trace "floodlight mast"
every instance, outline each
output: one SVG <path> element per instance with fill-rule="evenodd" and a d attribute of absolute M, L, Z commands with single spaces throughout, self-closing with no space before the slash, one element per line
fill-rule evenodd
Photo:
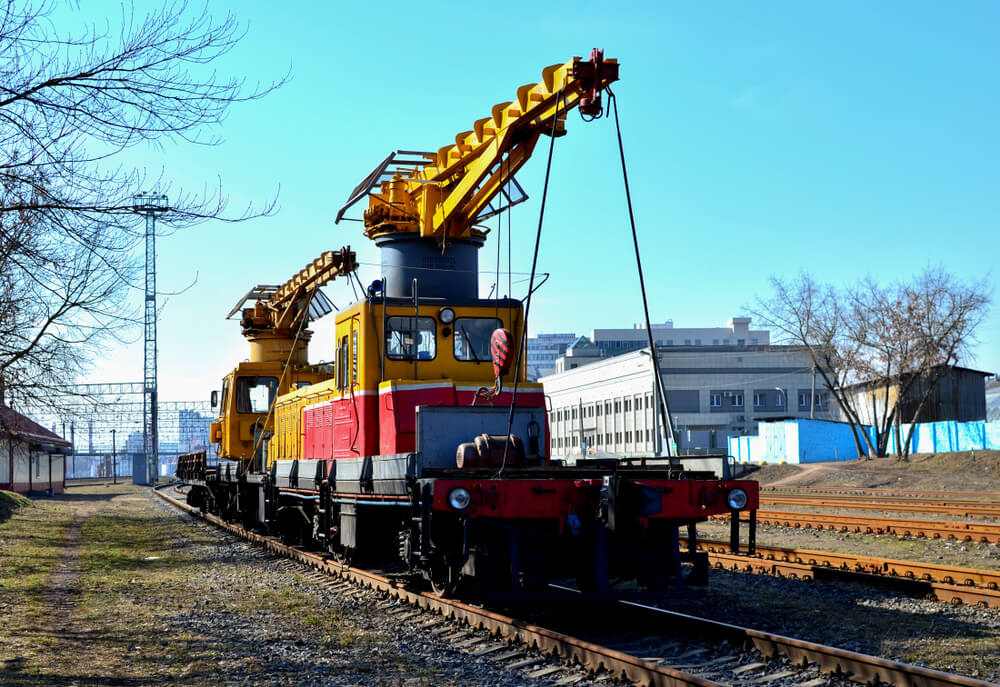
<path fill-rule="evenodd" d="M 155 242 L 155 217 L 169 211 L 167 195 L 146 192 L 137 194 L 133 200 L 133 211 L 146 218 L 145 241 L 145 299 L 144 344 L 143 433 L 147 472 L 150 483 L 155 483 L 159 472 L 158 447 L 158 416 L 156 310 L 156 265 Z"/>

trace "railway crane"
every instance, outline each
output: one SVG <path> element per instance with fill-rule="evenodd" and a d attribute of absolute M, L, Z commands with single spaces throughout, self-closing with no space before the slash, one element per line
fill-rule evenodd
<path fill-rule="evenodd" d="M 346 561 L 397 559 L 443 594 L 466 587 L 494 597 L 523 598 L 549 594 L 552 580 L 575 579 L 585 593 L 606 598 L 632 594 L 620 585 L 633 580 L 653 591 L 681 581 L 683 561 L 693 562 L 689 582 L 707 579 L 706 555 L 679 549 L 677 533 L 713 515 L 754 511 L 758 504 L 757 483 L 687 471 L 672 462 L 655 467 L 608 460 L 582 460 L 572 467 L 551 459 L 548 416 L 542 384 L 527 381 L 524 357 L 516 354 L 524 339 L 525 313 L 521 301 L 507 297 L 481 298 L 478 292 L 478 252 L 487 238 L 482 221 L 527 197 L 513 177 L 528 160 L 542 135 L 565 135 L 567 114 L 575 109 L 591 119 L 601 114 L 601 95 L 618 77 L 618 63 L 595 50 L 587 60 L 579 58 L 545 68 L 539 81 L 519 87 L 513 100 L 492 106 L 490 112 L 437 151 L 392 151 L 351 193 L 335 220 L 364 200 L 363 233 L 380 249 L 381 273 L 358 302 L 336 313 L 334 363 L 331 369 L 306 363 L 304 322 L 313 315 L 320 282 L 355 269 L 354 256 L 345 248 L 311 276 L 298 275 L 282 288 L 252 290 L 234 311 L 253 298 L 257 302 L 242 312 L 243 333 L 251 343 L 251 359 L 227 375 L 212 434 L 221 460 L 210 466 L 202 454 L 185 457 L 177 475 L 190 484 L 189 501 L 301 545 L 323 549 Z"/>

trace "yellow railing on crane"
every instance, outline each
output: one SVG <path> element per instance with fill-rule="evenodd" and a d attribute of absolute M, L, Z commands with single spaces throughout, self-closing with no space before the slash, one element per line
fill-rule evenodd
<path fill-rule="evenodd" d="M 489 116 L 475 121 L 472 130 L 458 134 L 453 145 L 444 146 L 435 153 L 423 155 L 425 161 L 382 181 L 380 191 L 369 194 L 369 209 L 364 213 L 365 233 L 370 239 L 389 234 L 410 233 L 433 239 L 460 239 L 484 234 L 472 227 L 480 213 L 529 158 L 540 135 L 544 133 L 564 134 L 566 113 L 579 106 L 582 113 L 592 115 L 600 113 L 600 92 L 618 78 L 618 62 L 613 59 L 604 60 L 602 51 L 594 50 L 589 61 L 576 57 L 564 64 L 545 67 L 541 81 L 518 87 L 515 100 L 494 105 Z"/>

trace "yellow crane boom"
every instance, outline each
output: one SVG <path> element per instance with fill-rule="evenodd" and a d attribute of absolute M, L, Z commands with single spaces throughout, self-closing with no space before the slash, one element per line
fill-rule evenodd
<path fill-rule="evenodd" d="M 546 67 L 539 82 L 525 85 L 517 89 L 515 100 L 494 105 L 489 116 L 475 121 L 472 129 L 456 135 L 454 144 L 442 147 L 435 153 L 398 153 L 390 156 L 358 187 L 338 214 L 338 222 L 345 211 L 366 194 L 370 205 L 364 214 L 365 234 L 372 239 L 386 235 L 409 234 L 444 241 L 485 235 L 473 226 L 484 210 L 529 158 L 541 134 L 564 135 L 566 114 L 577 106 L 585 116 L 600 114 L 600 92 L 618 78 L 618 62 L 613 59 L 604 60 L 602 51 L 594 50 L 589 60 L 576 57 L 565 63 Z M 410 156 L 409 160 L 398 160 L 397 155 Z"/>

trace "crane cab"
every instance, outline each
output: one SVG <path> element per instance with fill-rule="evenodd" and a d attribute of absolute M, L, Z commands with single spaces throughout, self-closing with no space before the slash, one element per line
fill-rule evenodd
<path fill-rule="evenodd" d="M 300 365 L 283 373 L 283 364 L 275 361 L 242 362 L 223 379 L 221 392 L 212 392 L 212 407 L 218 410 L 218 418 L 210 427 L 211 442 L 216 444 L 219 457 L 231 460 L 249 460 L 255 458 L 262 459 L 260 435 L 272 429 L 274 419 L 269 417 L 269 410 L 279 395 L 324 381 L 332 376 L 332 369 L 326 365 Z"/>

